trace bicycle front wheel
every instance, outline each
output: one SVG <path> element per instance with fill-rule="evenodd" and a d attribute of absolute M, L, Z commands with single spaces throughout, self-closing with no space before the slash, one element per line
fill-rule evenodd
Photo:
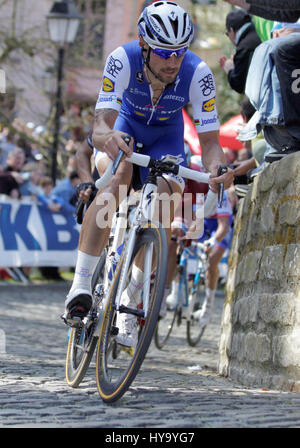
<path fill-rule="evenodd" d="M 204 332 L 206 325 L 201 325 L 200 321 L 193 318 L 193 313 L 201 308 L 203 304 L 205 297 L 205 285 L 201 284 L 199 279 L 196 285 L 193 285 L 193 288 L 189 297 L 189 307 L 190 315 L 187 320 L 187 328 L 186 326 L 188 344 L 193 347 L 198 344 Z"/>
<path fill-rule="evenodd" d="M 68 343 L 65 372 L 67 384 L 74 388 L 78 387 L 84 377 L 92 359 L 97 343 L 97 338 L 93 336 L 95 325 L 91 320 L 88 325 L 83 325 L 77 328 L 70 328 L 68 336 Z M 106 256 L 106 250 L 104 250 L 97 265 L 92 281 L 92 290 L 93 296 L 97 284 L 102 283 L 103 279 Z M 94 297 L 93 301 L 95 306 L 97 302 Z M 96 308 L 93 313 L 97 313 Z"/>
<path fill-rule="evenodd" d="M 132 268 L 136 261 L 147 258 L 145 254 L 151 254 L 151 259 L 143 269 L 144 275 L 143 282 L 151 282 L 150 290 L 148 298 L 148 305 L 144 319 L 131 314 L 134 318 L 138 333 L 138 341 L 136 347 L 128 347 L 118 344 L 116 337 L 118 333 L 116 322 L 117 312 L 115 308 L 115 300 L 122 269 L 118 266 L 104 314 L 97 348 L 96 367 L 97 387 L 100 395 L 104 402 L 110 403 L 119 400 L 130 386 L 137 374 L 149 348 L 156 325 L 163 296 L 167 272 L 168 250 L 167 237 L 164 229 L 159 225 L 151 223 L 138 232 L 129 268 L 126 274 L 125 289 L 131 278 Z M 131 299 L 130 308 L 138 310 L 144 309 L 147 298 L 142 296 L 132 303 L 136 298 Z"/>

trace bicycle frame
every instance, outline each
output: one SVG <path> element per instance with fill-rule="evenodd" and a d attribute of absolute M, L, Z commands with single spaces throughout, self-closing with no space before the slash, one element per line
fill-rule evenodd
<path fill-rule="evenodd" d="M 190 298 L 195 291 L 199 281 L 201 277 L 204 277 L 206 268 L 205 267 L 206 256 L 202 250 L 200 251 L 202 247 L 201 243 L 192 243 L 191 246 L 193 247 L 185 247 L 180 257 L 179 268 L 180 278 L 177 296 L 177 306 L 187 307 L 184 313 L 187 320 L 191 320 L 191 317 L 193 304 Z M 194 275 L 191 293 L 189 295 L 188 276 L 189 275 L 188 269 L 189 257 L 193 257 L 197 256 L 197 266 L 196 271 Z M 184 297 L 183 293 L 182 288 L 184 288 Z M 194 247 L 194 251 L 192 250 Z"/>
<path fill-rule="evenodd" d="M 142 190 L 140 201 L 135 212 L 133 222 L 129 232 L 127 240 L 124 245 L 122 253 L 125 253 L 118 290 L 116 296 L 116 309 L 118 312 L 120 308 L 121 292 L 124 288 L 124 283 L 131 259 L 135 243 L 138 230 L 145 224 L 152 221 L 153 207 L 157 192 L 157 185 L 151 182 L 146 181 L 146 182 Z M 145 255 L 144 270 L 146 280 L 143 286 L 143 296 L 145 299 L 143 302 L 143 309 L 141 317 L 147 317 L 148 304 L 148 300 L 150 288 L 150 282 L 152 263 L 152 256 L 153 248 L 151 244 L 147 250 Z"/>
<path fill-rule="evenodd" d="M 134 215 L 134 218 L 127 237 L 125 237 L 127 227 L 124 222 L 124 216 L 127 216 L 128 204 L 128 197 L 120 205 L 116 220 L 115 233 L 114 232 L 111 252 L 112 256 L 108 255 L 108 260 L 111 261 L 111 266 L 108 266 L 105 278 L 104 291 L 102 303 L 96 328 L 95 335 L 99 335 L 103 313 L 106 306 L 106 301 L 109 296 L 108 292 L 114 278 L 120 272 L 116 265 L 122 269 L 116 297 L 115 306 L 117 311 L 122 311 L 121 296 L 120 292 L 124 289 L 124 284 L 131 259 L 136 239 L 137 233 L 142 226 L 152 222 L 152 215 L 154 202 L 157 194 L 157 188 L 156 179 L 161 175 L 155 165 L 155 160 L 146 155 L 133 153 L 131 157 L 125 160 L 143 167 L 150 167 L 149 175 L 144 185 L 140 196 L 140 200 Z M 137 310 L 133 313 L 144 319 L 147 315 L 150 286 L 152 250 L 152 244 L 145 255 L 144 270 L 146 280 L 143 286 L 143 310 Z M 208 182 L 209 174 L 205 173 L 200 173 L 185 167 L 178 165 L 175 172 L 181 176 L 199 181 Z M 116 162 L 111 161 L 104 174 L 96 183 L 96 187 L 101 190 L 109 183 L 113 175 L 117 169 Z M 216 203 L 216 196 L 210 189 L 204 207 L 205 215 L 209 215 L 213 209 Z M 120 163 L 123 152 L 121 150 L 118 158 L 118 163 Z M 109 269 L 111 269 L 111 277 L 109 274 Z M 151 167 L 153 170 L 151 174 Z"/>

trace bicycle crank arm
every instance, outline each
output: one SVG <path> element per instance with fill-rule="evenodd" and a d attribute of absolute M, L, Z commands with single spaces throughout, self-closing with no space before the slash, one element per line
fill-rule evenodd
<path fill-rule="evenodd" d="M 125 313 L 134 315 L 140 318 L 144 318 L 145 316 L 144 311 L 142 310 L 135 309 L 127 307 L 123 305 L 120 305 L 119 310 L 120 313 Z"/>

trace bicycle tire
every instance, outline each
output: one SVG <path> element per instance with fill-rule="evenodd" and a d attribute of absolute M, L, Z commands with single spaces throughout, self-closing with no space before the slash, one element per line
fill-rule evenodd
<path fill-rule="evenodd" d="M 168 244 L 165 230 L 160 226 L 153 223 L 149 223 L 138 232 L 128 272 L 130 277 L 131 268 L 135 258 L 141 249 L 152 243 L 156 262 L 156 272 L 149 296 L 149 301 L 148 314 L 139 329 L 139 337 L 137 345 L 134 349 L 125 348 L 117 344 L 122 349 L 118 352 L 115 347 L 116 343 L 114 336 L 114 320 L 116 316 L 114 309 L 114 303 L 122 269 L 122 262 L 118 265 L 104 313 L 98 343 L 96 359 L 96 375 L 98 391 L 103 401 L 107 403 L 111 403 L 120 399 L 129 388 L 136 376 L 146 355 L 154 333 L 160 309 L 164 291 L 167 272 L 168 254 Z M 111 353 L 117 355 L 109 357 Z"/>
<path fill-rule="evenodd" d="M 154 335 L 154 342 L 156 347 L 160 350 L 164 347 L 168 340 L 171 334 L 177 317 L 178 311 L 177 306 L 172 310 L 167 310 L 167 314 L 163 318 L 159 318 L 156 327 Z M 164 329 L 166 329 L 166 331 L 164 334 Z"/>
<path fill-rule="evenodd" d="M 78 387 L 82 381 L 86 373 L 92 359 L 97 343 L 98 338 L 93 336 L 94 327 L 92 323 L 92 327 L 88 330 L 83 327 L 75 328 L 70 329 L 66 360 L 65 375 L 67 384 L 74 388 Z M 102 281 L 106 257 L 106 250 L 104 250 L 99 260 L 94 274 L 92 278 L 92 292 L 94 295 L 94 291 L 97 284 Z"/>
<path fill-rule="evenodd" d="M 198 344 L 204 332 L 206 325 L 200 326 L 199 321 L 194 320 L 191 315 L 187 321 L 186 332 L 188 344 L 193 347 Z M 205 290 L 204 285 L 200 284 L 200 281 L 197 282 L 196 288 L 192 295 L 192 303 L 190 306 L 191 314 L 198 309 L 200 309 L 204 301 L 205 297 Z"/>

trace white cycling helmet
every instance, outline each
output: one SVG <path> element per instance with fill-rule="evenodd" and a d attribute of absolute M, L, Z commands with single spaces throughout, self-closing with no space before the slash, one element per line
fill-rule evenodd
<path fill-rule="evenodd" d="M 168 48 L 177 48 L 188 47 L 193 37 L 193 25 L 189 14 L 181 7 L 177 4 L 171 1 L 158 1 L 144 9 L 138 21 L 138 29 L 139 33 L 151 48 L 159 48 L 163 47 Z"/>

